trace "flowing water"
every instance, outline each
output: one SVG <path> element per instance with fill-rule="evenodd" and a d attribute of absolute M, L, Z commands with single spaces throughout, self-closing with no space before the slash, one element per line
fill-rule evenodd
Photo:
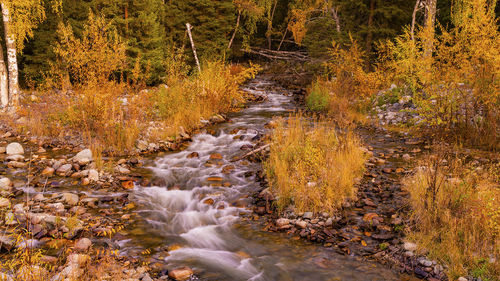
<path fill-rule="evenodd" d="M 264 102 L 250 103 L 246 109 L 230 115 L 230 121 L 214 126 L 215 134 L 201 133 L 195 135 L 186 150 L 160 157 L 153 162 L 150 167 L 155 176 L 164 179 L 163 185 L 136 189 L 134 197 L 139 206 L 141 220 L 138 227 L 142 230 L 135 234 L 136 240 L 140 240 L 144 247 L 180 245 L 172 249 L 161 260 L 171 268 L 186 266 L 192 267 L 201 280 L 399 280 L 399 275 L 381 265 L 338 254 L 332 248 L 326 248 L 321 245 L 290 239 L 284 234 L 260 231 L 258 223 L 245 220 L 239 216 L 249 211 L 243 207 L 251 200 L 247 196 L 260 187 L 255 180 L 255 171 L 259 168 L 256 163 L 250 163 L 244 160 L 233 162 L 235 156 L 240 156 L 246 152 L 240 148 L 252 145 L 252 139 L 260 137 L 265 130 L 264 126 L 274 116 L 285 116 L 295 109 L 293 98 L 284 90 L 269 82 L 257 79 L 247 85 L 245 90 L 267 98 Z M 199 157 L 191 157 L 195 151 Z"/>

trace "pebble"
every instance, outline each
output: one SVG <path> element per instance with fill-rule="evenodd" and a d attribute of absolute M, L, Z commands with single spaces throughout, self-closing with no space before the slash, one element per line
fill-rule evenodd
<path fill-rule="evenodd" d="M 281 228 L 289 225 L 290 221 L 290 220 L 285 218 L 281 218 L 277 220 L 276 219 L 276 223 L 277 227 Z"/>
<path fill-rule="evenodd" d="M 404 242 L 403 247 L 406 251 L 413 251 L 417 250 L 417 244 L 409 242 Z"/>
<path fill-rule="evenodd" d="M 169 271 L 168 276 L 173 279 L 179 281 L 183 281 L 187 280 L 193 275 L 193 271 L 190 268 L 186 267 L 182 267 L 184 268 L 179 268 L 172 270 Z"/>
<path fill-rule="evenodd" d="M 52 177 L 55 171 L 55 169 L 51 167 L 46 167 L 41 173 L 42 176 Z"/>
<path fill-rule="evenodd" d="M 313 215 L 313 213 L 311 212 L 305 212 L 302 217 L 305 219 L 312 219 Z"/>
<path fill-rule="evenodd" d="M 296 220 L 295 225 L 303 229 L 305 229 L 307 226 L 307 222 L 300 220 L 298 221 L 297 222 Z"/>
<path fill-rule="evenodd" d="M 10 206 L 10 200 L 6 198 L 0 197 L 0 208 L 5 208 Z"/>
<path fill-rule="evenodd" d="M 57 175 L 62 176 L 66 176 L 70 173 L 72 169 L 72 165 L 70 164 L 65 164 L 61 166 L 56 170 Z"/>
<path fill-rule="evenodd" d="M 468 279 L 464 277 L 460 277 L 456 280 L 459 281 L 468 281 Z"/>
<path fill-rule="evenodd" d="M 63 198 L 66 203 L 73 206 L 78 204 L 79 200 L 79 196 L 75 194 L 71 193 L 63 193 Z"/>
<path fill-rule="evenodd" d="M 75 249 L 78 250 L 82 251 L 86 251 L 91 247 L 92 243 L 90 239 L 86 238 L 82 238 L 78 240 L 75 245 Z"/>

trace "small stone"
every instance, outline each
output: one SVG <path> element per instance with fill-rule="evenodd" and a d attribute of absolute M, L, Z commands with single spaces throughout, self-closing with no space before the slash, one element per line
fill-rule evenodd
<path fill-rule="evenodd" d="M 82 178 L 81 183 L 82 186 L 86 186 L 90 184 L 90 182 L 89 178 Z"/>
<path fill-rule="evenodd" d="M 409 242 L 404 242 L 403 247 L 406 251 L 416 251 L 417 249 L 417 244 Z"/>
<path fill-rule="evenodd" d="M 6 208 L 10 207 L 10 200 L 6 198 L 0 197 L 0 208 Z"/>
<path fill-rule="evenodd" d="M 42 176 L 51 177 L 52 177 L 55 171 L 55 169 L 51 167 L 46 167 L 41 173 Z"/>
<path fill-rule="evenodd" d="M 468 279 L 464 277 L 460 277 L 456 280 L 459 281 L 468 281 Z"/>
<path fill-rule="evenodd" d="M 78 240 L 75 245 L 75 249 L 81 251 L 87 251 L 90 247 L 92 244 L 91 240 L 87 238 L 82 238 Z"/>
<path fill-rule="evenodd" d="M 61 166 L 56 170 L 57 175 L 62 176 L 66 176 L 70 174 L 72 169 L 72 165 L 70 164 L 65 164 Z"/>
<path fill-rule="evenodd" d="M 311 212 L 305 212 L 302 217 L 305 219 L 312 219 L 313 217 L 313 213 Z"/>
<path fill-rule="evenodd" d="M 411 158 L 412 157 L 408 154 L 403 154 L 402 159 L 406 161 L 409 161 Z"/>
<path fill-rule="evenodd" d="M 20 154 L 24 154 L 24 150 L 21 144 L 17 143 L 18 142 L 14 142 L 7 145 L 6 150 L 7 155 L 13 155 Z"/>
<path fill-rule="evenodd" d="M 432 266 L 432 261 L 430 261 L 426 259 L 421 259 L 419 263 L 423 266 L 428 267 Z"/>
<path fill-rule="evenodd" d="M 210 159 L 213 160 L 219 160 L 223 159 L 222 155 L 219 153 L 214 153 L 210 155 Z"/>
<path fill-rule="evenodd" d="M 168 276 L 173 279 L 179 281 L 183 281 L 187 280 L 193 275 L 193 271 L 191 269 L 187 267 L 182 267 L 184 268 L 179 268 L 169 271 Z"/>
<path fill-rule="evenodd" d="M 197 152 L 193 152 L 189 154 L 188 153 L 187 158 L 199 158 L 199 153 Z"/>
<path fill-rule="evenodd" d="M 34 201 L 43 201 L 47 200 L 42 193 L 37 193 L 39 194 L 36 194 L 33 198 Z"/>
<path fill-rule="evenodd" d="M 25 160 L 23 159 L 25 159 L 23 155 L 17 154 L 13 154 L 15 155 L 10 155 L 6 157 L 6 160 L 9 161 L 15 161 L 20 162 Z"/>
<path fill-rule="evenodd" d="M 0 190 L 5 190 L 10 191 L 12 188 L 12 183 L 10 179 L 5 177 L 1 178 L 0 179 Z"/>
<path fill-rule="evenodd" d="M 307 226 L 307 222 L 300 220 L 298 221 L 297 222 L 296 220 L 295 225 L 303 229 L 305 229 Z"/>
<path fill-rule="evenodd" d="M 84 149 L 78 153 L 73 157 L 73 161 L 79 164 L 79 165 L 83 166 L 91 162 L 93 159 L 92 151 L 89 149 Z"/>
<path fill-rule="evenodd" d="M 0 147 L 0 154 L 6 153 L 6 147 Z"/>
<path fill-rule="evenodd" d="M 79 196 L 75 194 L 71 193 L 63 193 L 63 197 L 65 202 L 68 204 L 73 206 L 78 204 L 79 200 Z"/>
<path fill-rule="evenodd" d="M 24 168 L 26 165 L 26 163 L 16 161 L 12 161 L 8 163 L 7 166 L 13 168 Z"/>
<path fill-rule="evenodd" d="M 98 171 L 94 169 L 90 169 L 88 172 L 88 179 L 91 181 L 95 182 L 99 180 L 99 175 Z"/>
<path fill-rule="evenodd" d="M 78 265 L 81 266 L 86 264 L 86 263 L 90 261 L 90 256 L 83 254 L 70 254 L 67 259 L 69 263 L 73 263 Z"/>
<path fill-rule="evenodd" d="M 289 225 L 290 221 L 289 219 L 283 218 L 279 218 L 281 219 L 277 219 L 276 222 L 277 227 L 282 228 Z"/>
<path fill-rule="evenodd" d="M 122 174 L 129 174 L 132 172 L 127 168 L 126 167 L 119 165 L 121 166 L 117 166 L 116 168 L 116 172 L 117 171 Z"/>

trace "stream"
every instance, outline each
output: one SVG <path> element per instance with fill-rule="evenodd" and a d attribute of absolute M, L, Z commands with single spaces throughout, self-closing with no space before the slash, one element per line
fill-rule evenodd
<path fill-rule="evenodd" d="M 155 259 L 166 264 L 169 269 L 185 266 L 192 268 L 199 279 L 204 280 L 392 280 L 400 280 L 400 275 L 382 265 L 337 253 L 334 249 L 301 240 L 290 239 L 286 234 L 261 231 L 262 225 L 241 215 L 252 211 L 246 208 L 251 201 L 250 195 L 260 188 L 254 172 L 261 169 L 259 164 L 244 160 L 234 161 L 235 157 L 243 155 L 266 130 L 265 125 L 275 116 L 286 116 L 297 108 L 292 95 L 271 82 L 257 78 L 246 85 L 244 90 L 267 98 L 262 102 L 249 103 L 245 109 L 228 115 L 230 122 L 215 125 L 194 136 L 186 149 L 180 152 L 170 153 L 152 160 L 148 167 L 156 178 L 162 179 L 162 184 L 144 188 L 136 187 L 132 196 L 138 206 L 138 220 L 134 230 L 123 240 L 118 242 L 124 251 L 137 254 L 146 248 L 159 249 L 170 248 L 162 254 L 156 254 Z"/>

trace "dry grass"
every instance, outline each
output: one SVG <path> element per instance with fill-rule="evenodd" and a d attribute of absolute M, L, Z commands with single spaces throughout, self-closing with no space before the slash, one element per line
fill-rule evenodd
<path fill-rule="evenodd" d="M 280 210 L 292 204 L 297 211 L 317 211 L 332 212 L 341 205 L 344 200 L 354 196 L 356 191 L 354 184 L 356 178 L 361 176 L 364 170 L 365 157 L 360 145 L 359 139 L 350 132 L 342 133 L 337 132 L 325 122 L 316 122 L 310 125 L 299 116 L 291 116 L 288 120 L 278 120 L 277 125 L 271 139 L 270 155 L 264 166 L 273 191 L 277 196 L 277 203 Z"/>
<path fill-rule="evenodd" d="M 422 251 L 428 251 L 428 255 L 445 263 L 449 267 L 448 274 L 451 280 L 470 274 L 476 277 L 480 277 L 484 280 L 499 280 L 500 272 L 500 188 L 498 182 L 498 167 L 494 170 L 484 171 L 464 164 L 459 160 L 449 160 L 445 162 L 443 157 L 433 155 L 423 164 L 413 176 L 406 179 L 404 183 L 411 196 L 411 205 L 413 209 L 412 218 L 414 223 L 408 237 L 417 243 Z"/>

